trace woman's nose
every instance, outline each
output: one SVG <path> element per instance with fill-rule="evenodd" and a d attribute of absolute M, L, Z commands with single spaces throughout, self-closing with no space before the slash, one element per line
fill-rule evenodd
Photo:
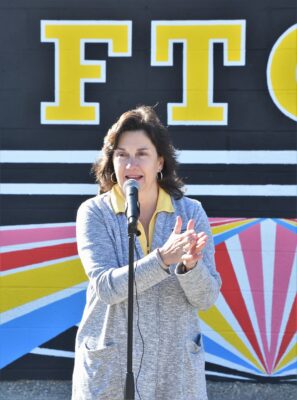
<path fill-rule="evenodd" d="M 137 165 L 137 159 L 134 157 L 129 157 L 127 160 L 127 162 L 126 167 L 129 168 L 134 167 L 132 166 Z"/>

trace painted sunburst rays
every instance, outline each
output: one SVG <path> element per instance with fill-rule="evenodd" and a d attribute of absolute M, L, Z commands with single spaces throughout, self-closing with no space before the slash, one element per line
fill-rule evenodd
<path fill-rule="evenodd" d="M 215 305 L 210 310 L 200 313 L 206 356 L 208 374 L 239 379 L 290 379 L 297 374 L 296 316 L 297 312 L 296 281 L 296 220 L 273 219 L 217 218 L 210 218 L 216 249 L 216 263 L 223 280 L 221 292 Z M 5 227 L 1 228 L 1 251 L 2 255 L 1 290 L 2 295 L 0 336 L 3 350 L 1 354 L 1 368 L 5 366 L 79 322 L 85 302 L 86 277 L 78 257 L 75 240 L 75 223 L 67 224 L 47 224 Z"/>
<path fill-rule="evenodd" d="M 212 227 L 216 248 L 216 260 L 217 268 L 222 277 L 223 283 L 221 293 L 216 305 L 209 310 L 199 313 L 204 325 L 205 341 L 205 347 L 209 361 L 233 370 L 238 369 L 246 373 L 254 374 L 262 376 L 273 376 L 296 375 L 297 367 L 296 324 L 297 306 L 296 289 L 297 285 L 296 272 L 296 221 L 279 219 L 212 219 Z"/>

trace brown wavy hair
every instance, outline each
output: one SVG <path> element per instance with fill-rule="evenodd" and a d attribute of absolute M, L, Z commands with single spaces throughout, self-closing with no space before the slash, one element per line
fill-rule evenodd
<path fill-rule="evenodd" d="M 167 130 L 161 122 L 153 108 L 149 106 L 140 106 L 135 109 L 123 113 L 118 120 L 108 131 L 105 137 L 102 152 L 102 158 L 94 163 L 92 167 L 92 171 L 95 176 L 97 182 L 100 186 L 100 193 L 104 193 L 110 190 L 116 182 L 112 181 L 111 177 L 114 172 L 113 161 L 113 154 L 117 146 L 122 133 L 128 131 L 143 130 L 154 145 L 159 156 L 163 157 L 164 163 L 162 171 L 163 178 L 157 182 L 167 193 L 178 199 L 182 197 L 184 193 L 182 189 L 184 184 L 177 174 L 177 168 L 178 164 L 176 158 L 176 152 L 173 146 Z M 115 176 L 112 177 L 115 181 Z"/>

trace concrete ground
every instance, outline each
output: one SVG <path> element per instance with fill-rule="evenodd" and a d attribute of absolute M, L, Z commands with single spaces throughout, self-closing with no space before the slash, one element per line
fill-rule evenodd
<path fill-rule="evenodd" d="M 207 382 L 209 400 L 297 400 L 297 385 L 293 384 L 261 384 L 234 382 Z M 70 400 L 71 392 L 71 381 L 27 381 L 21 380 L 19 381 L 0 381 L 0 400 Z"/>

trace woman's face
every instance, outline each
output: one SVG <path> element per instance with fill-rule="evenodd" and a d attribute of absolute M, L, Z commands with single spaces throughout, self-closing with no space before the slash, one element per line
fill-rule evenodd
<path fill-rule="evenodd" d="M 163 167 L 163 157 L 159 157 L 154 145 L 143 130 L 136 130 L 123 132 L 119 140 L 118 145 L 114 152 L 113 159 L 114 170 L 116 175 L 117 181 L 121 188 L 127 179 L 135 179 L 139 184 L 139 191 L 144 192 L 148 192 L 151 190 L 155 190 L 157 186 L 157 173 L 161 171 Z"/>

